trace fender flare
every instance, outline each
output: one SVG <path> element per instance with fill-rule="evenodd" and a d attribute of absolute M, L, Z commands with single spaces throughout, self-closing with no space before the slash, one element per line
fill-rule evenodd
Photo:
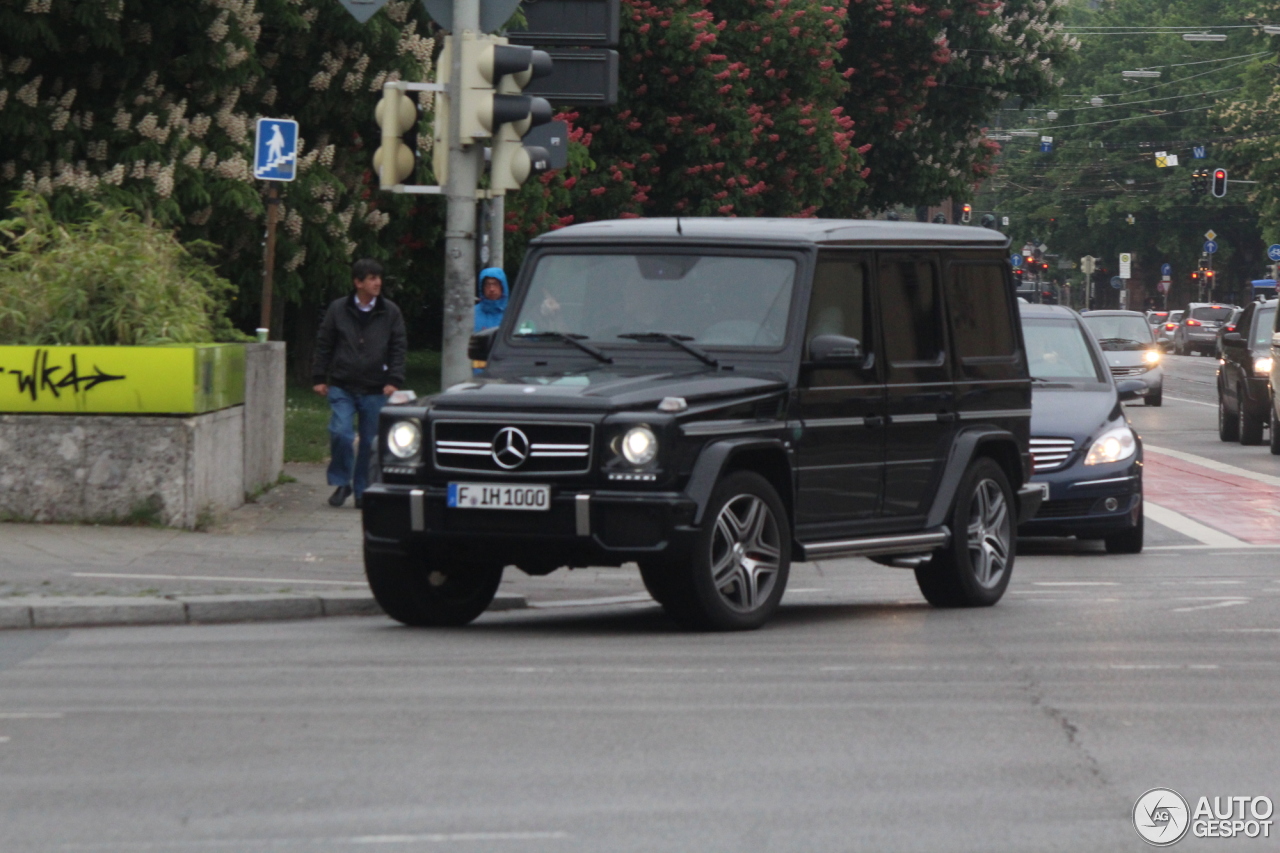
<path fill-rule="evenodd" d="M 777 450 L 785 457 L 790 457 L 780 438 L 742 437 L 715 441 L 704 446 L 697 458 L 685 492 L 696 504 L 694 524 L 701 525 L 705 509 L 726 465 L 738 453 L 749 450 L 766 449 Z M 789 496 L 783 495 L 783 499 L 787 500 Z"/>
<path fill-rule="evenodd" d="M 927 516 L 926 529 L 932 529 L 946 524 L 960 483 L 968 468 L 982 446 L 997 443 L 1007 443 L 1016 454 L 1020 453 L 1016 437 L 1009 431 L 992 427 L 979 427 L 959 433 L 953 441 L 943 475 L 938 485 L 933 503 Z M 1016 493 L 1019 484 L 1014 482 L 1013 486 Z"/>

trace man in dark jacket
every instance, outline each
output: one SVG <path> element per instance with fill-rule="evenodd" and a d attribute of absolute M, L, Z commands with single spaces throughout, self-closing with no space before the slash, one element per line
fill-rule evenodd
<path fill-rule="evenodd" d="M 318 332 L 312 371 L 315 391 L 330 400 L 331 459 L 327 474 L 329 485 L 337 487 L 328 502 L 337 508 L 354 492 L 356 508 L 360 508 L 367 481 L 372 454 L 378 440 L 377 425 L 380 412 L 389 396 L 404 385 L 407 344 L 405 325 L 400 308 L 381 295 L 383 269 L 376 260 L 363 259 L 353 263 L 352 272 L 355 293 L 330 303 Z M 353 449 L 356 413 L 359 417 L 359 453 Z"/>

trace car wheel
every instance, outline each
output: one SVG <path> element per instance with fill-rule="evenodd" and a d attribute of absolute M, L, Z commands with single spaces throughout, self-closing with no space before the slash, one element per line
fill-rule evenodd
<path fill-rule="evenodd" d="M 1184 356 L 1188 354 L 1186 348 L 1181 344 L 1175 343 L 1174 348 L 1175 355 Z"/>
<path fill-rule="evenodd" d="M 659 560 L 646 560 L 638 563 L 642 580 L 647 591 L 656 603 L 664 606 L 670 601 L 672 581 L 671 582 L 672 568 L 667 562 Z"/>
<path fill-rule="evenodd" d="M 1239 440 L 1239 419 L 1227 409 L 1225 394 L 1219 387 L 1218 416 L 1218 429 L 1220 440 L 1226 442 L 1233 442 Z"/>
<path fill-rule="evenodd" d="M 1246 397 L 1242 389 L 1238 389 L 1237 396 L 1238 425 L 1237 430 L 1241 445 L 1257 445 L 1262 443 L 1263 437 L 1263 422 L 1261 414 L 1251 410 Z"/>
<path fill-rule="evenodd" d="M 389 616 L 407 625 L 418 627 L 460 626 L 470 623 L 485 611 L 493 601 L 503 574 L 502 565 L 460 563 L 445 567 L 428 558 L 400 557 L 365 552 L 366 576 L 375 599 Z"/>
<path fill-rule="evenodd" d="M 1153 393 L 1149 393 L 1144 399 L 1145 405 L 1149 406 L 1158 407 L 1162 406 L 1162 386 Z"/>
<path fill-rule="evenodd" d="M 1144 515 L 1140 505 L 1137 522 L 1134 526 L 1124 531 L 1106 536 L 1104 540 L 1106 551 L 1112 554 L 1136 554 L 1142 552 L 1144 541 Z"/>
<path fill-rule="evenodd" d="M 938 607 L 960 607 L 989 606 L 999 601 L 1008 585 L 1015 558 L 1013 495 L 1004 471 L 994 460 L 982 457 L 974 461 L 965 475 L 952 508 L 950 522 L 952 542 L 915 570 L 917 583 L 927 602 Z"/>
<path fill-rule="evenodd" d="M 657 591 L 668 600 L 661 603 L 677 621 L 689 628 L 716 630 L 749 630 L 761 627 L 776 611 L 785 590 L 790 567 L 791 534 L 785 508 L 770 482 L 754 472 L 739 471 L 726 477 L 714 490 L 706 509 L 704 527 L 697 537 L 689 563 L 670 574 L 670 587 Z"/>
<path fill-rule="evenodd" d="M 1280 421 L 1277 417 L 1275 400 L 1270 402 L 1269 411 L 1269 422 L 1270 436 L 1269 447 L 1272 455 L 1280 455 Z"/>

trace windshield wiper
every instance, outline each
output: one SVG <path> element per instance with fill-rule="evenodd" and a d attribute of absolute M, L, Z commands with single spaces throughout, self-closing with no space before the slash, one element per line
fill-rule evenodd
<path fill-rule="evenodd" d="M 694 340 L 691 336 L 654 331 L 627 333 L 618 335 L 619 338 L 629 339 L 638 341 L 657 340 L 666 341 L 680 348 L 707 364 L 714 367 L 718 366 L 719 362 L 716 358 L 700 348 L 686 342 Z"/>
<path fill-rule="evenodd" d="M 1135 340 L 1136 339 L 1114 337 L 1112 338 L 1103 338 L 1098 340 L 1099 344 L 1113 343 L 1122 344 L 1135 344 L 1141 346 L 1148 346 L 1141 341 Z"/>
<path fill-rule="evenodd" d="M 604 363 L 613 363 L 613 359 L 594 346 L 583 342 L 587 339 L 586 335 L 553 331 L 541 331 L 539 332 L 518 333 L 514 337 L 521 338 L 549 338 L 564 341 L 574 346 Z"/>

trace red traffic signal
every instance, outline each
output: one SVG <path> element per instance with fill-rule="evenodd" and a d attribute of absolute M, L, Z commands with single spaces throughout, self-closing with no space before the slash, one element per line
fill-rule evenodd
<path fill-rule="evenodd" d="M 966 224 L 971 221 L 972 209 L 972 205 L 967 203 L 962 206 L 961 222 Z"/>
<path fill-rule="evenodd" d="M 1226 170 L 1220 168 L 1214 170 L 1212 174 L 1212 196 L 1220 198 L 1226 196 L 1228 176 Z"/>

